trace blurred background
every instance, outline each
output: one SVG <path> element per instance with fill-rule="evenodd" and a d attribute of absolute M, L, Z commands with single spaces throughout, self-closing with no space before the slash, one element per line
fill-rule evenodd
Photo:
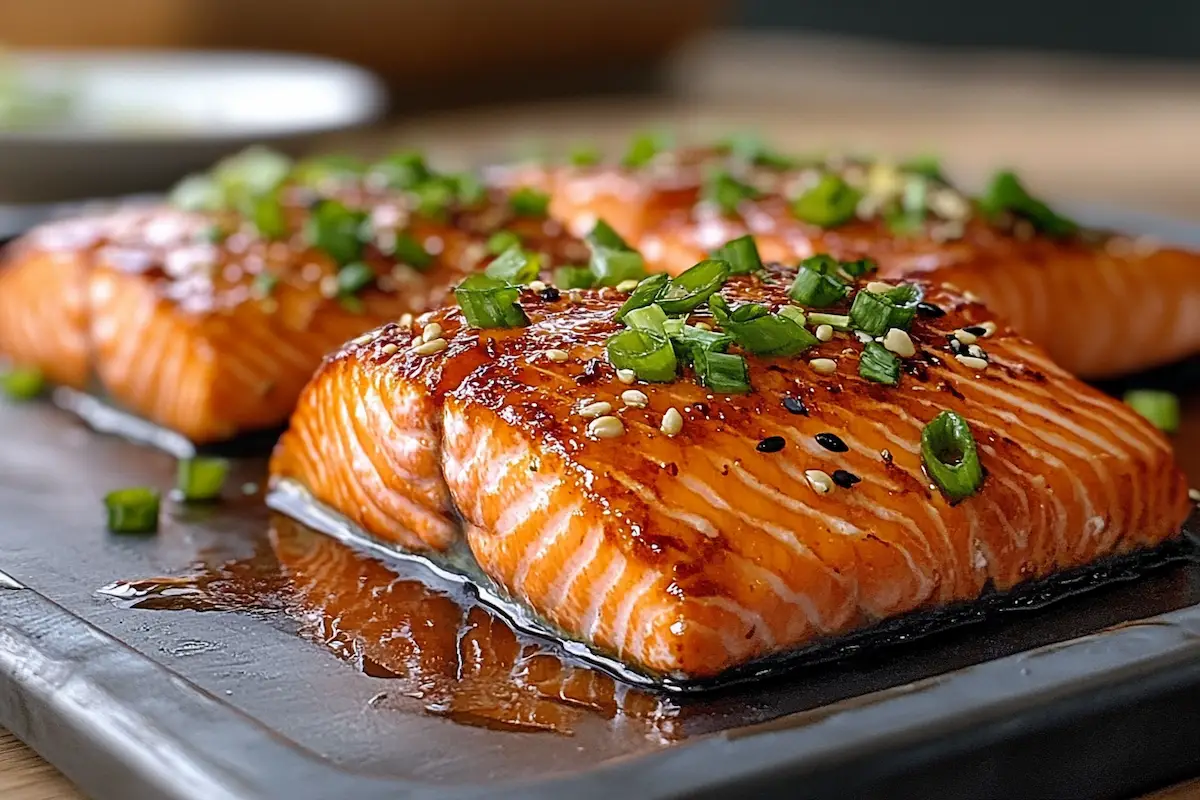
<path fill-rule="evenodd" d="M 835 147 L 874 152 L 937 152 L 967 186 L 1001 164 L 1017 167 L 1044 195 L 1200 219 L 1200 4 L 1190 0 L 1144 0 L 1136 5 L 1068 0 L 1013 0 L 999 5 L 946 0 L 844 0 L 834 3 L 801 0 L 145 0 L 0 0 L 0 38 L 9 56 L 0 63 L 0 202 L 9 209 L 73 198 L 155 190 L 248 141 L 266 139 L 292 151 L 343 149 L 368 154 L 414 144 L 444 160 L 473 163 L 552 151 L 583 140 L 614 147 L 636 129 L 667 129 L 686 141 L 736 130 L 754 130 L 794 150 Z M 138 60 L 117 64 L 88 61 L 95 49 L 137 52 Z M 350 62 L 365 71 L 346 70 L 311 56 Z M 169 61 L 176 51 L 205 51 L 198 57 Z"/>

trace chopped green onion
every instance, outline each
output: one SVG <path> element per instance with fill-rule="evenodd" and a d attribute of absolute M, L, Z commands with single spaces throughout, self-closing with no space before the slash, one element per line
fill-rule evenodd
<path fill-rule="evenodd" d="M 843 262 L 839 264 L 840 271 L 852 278 L 858 278 L 878 270 L 878 265 L 872 259 L 864 258 L 855 261 Z"/>
<path fill-rule="evenodd" d="M 223 195 L 224 206 L 243 209 L 255 198 L 273 191 L 287 179 L 292 168 L 292 160 L 285 155 L 261 146 L 252 146 L 219 162 L 212 170 L 212 174 Z"/>
<path fill-rule="evenodd" d="M 921 451 L 924 464 L 931 478 L 954 501 L 959 501 L 976 493 L 984 481 L 984 474 L 979 459 L 974 438 L 966 419 L 951 411 L 943 411 L 923 428 L 921 438 Z"/>
<path fill-rule="evenodd" d="M 400 262 L 418 269 L 423 269 L 433 262 L 434 258 L 416 238 L 406 231 L 397 231 L 392 249 L 392 256 Z"/>
<path fill-rule="evenodd" d="M 356 261 L 361 257 L 364 247 L 362 233 L 367 217 L 366 212 L 350 209 L 337 200 L 323 200 L 315 207 L 304 225 L 305 238 L 309 244 L 325 252 L 340 266 Z"/>
<path fill-rule="evenodd" d="M 539 217 L 546 216 L 550 201 L 550 196 L 546 193 L 531 187 L 521 187 L 512 192 L 509 198 L 509 204 L 511 208 L 518 216 Z"/>
<path fill-rule="evenodd" d="M 218 499 L 229 469 L 229 463 L 226 459 L 216 458 L 197 457 L 178 461 L 176 488 L 185 501 L 209 501 Z"/>
<path fill-rule="evenodd" d="M 153 533 L 157 531 L 160 502 L 160 496 L 157 490 L 144 487 L 133 487 L 112 491 L 103 498 L 107 512 L 107 529 L 114 533 Z"/>
<path fill-rule="evenodd" d="M 292 180 L 302 185 L 314 188 L 320 188 L 327 184 L 357 178 L 365 174 L 366 166 L 359 158 L 345 154 L 331 154 L 306 159 L 297 163 L 291 173 Z"/>
<path fill-rule="evenodd" d="M 279 276 L 266 272 L 260 272 L 255 277 L 252 285 L 254 294 L 259 297 L 267 297 L 271 295 L 279 282 Z"/>
<path fill-rule="evenodd" d="M 462 206 L 473 206 L 482 202 L 487 197 L 487 189 L 479 177 L 472 173 L 461 173 L 446 176 L 446 180 L 452 185 L 456 199 Z"/>
<path fill-rule="evenodd" d="M 694 362 L 696 351 L 702 351 L 725 352 L 734 340 L 729 334 L 718 333 L 695 326 L 685 325 L 676 333 L 670 333 L 672 342 L 676 347 L 677 356 L 684 362 Z"/>
<path fill-rule="evenodd" d="M 801 220 L 826 228 L 833 228 L 846 223 L 854 218 L 861 193 L 850 185 L 841 177 L 833 173 L 826 173 L 820 179 L 817 185 L 806 191 L 792 202 L 792 214 Z"/>
<path fill-rule="evenodd" d="M 347 294 L 342 294 L 337 297 L 338 304 L 344 309 L 349 312 L 360 316 L 365 311 L 365 307 L 361 299 L 356 296 Z"/>
<path fill-rule="evenodd" d="M 639 168 L 645 166 L 661 152 L 670 146 L 670 137 L 662 133 L 645 133 L 634 136 L 622 161 L 622 165 L 629 168 Z"/>
<path fill-rule="evenodd" d="M 522 243 L 520 236 L 514 232 L 507 230 L 500 230 L 490 236 L 486 244 L 488 252 L 494 255 L 498 255 L 515 246 L 519 247 Z"/>
<path fill-rule="evenodd" d="M 568 155 L 568 161 L 572 166 L 581 167 L 592 166 L 598 164 L 601 160 L 601 154 L 599 150 L 592 146 L 583 145 L 573 148 Z"/>
<path fill-rule="evenodd" d="M 932 155 L 921 155 L 909 159 L 900 163 L 899 169 L 903 172 L 919 176 L 932 180 L 944 181 L 939 158 Z"/>
<path fill-rule="evenodd" d="M 476 273 L 465 278 L 454 291 L 455 297 L 469 325 L 476 328 L 501 328 L 522 327 L 528 324 L 529 320 L 518 303 L 520 289 L 483 273 Z"/>
<path fill-rule="evenodd" d="M 804 310 L 797 306 L 787 305 L 779 309 L 778 314 L 790 320 L 796 324 L 802 327 L 807 324 L 807 317 Z"/>
<path fill-rule="evenodd" d="M 627 280 L 639 280 L 646 276 L 644 260 L 639 252 L 628 250 L 614 250 L 596 246 L 592 251 L 589 267 L 598 285 L 605 286 L 616 286 Z"/>
<path fill-rule="evenodd" d="M 715 205 L 726 215 L 732 215 L 736 213 L 742 201 L 758 198 L 759 193 L 754 187 L 738 180 L 726 171 L 715 171 L 708 176 L 702 190 L 702 199 Z"/>
<path fill-rule="evenodd" d="M 370 166 L 370 171 L 381 176 L 388 187 L 404 191 L 412 190 L 420 184 L 430 179 L 432 175 L 422 155 L 414 151 L 402 151 L 388 156 Z"/>
<path fill-rule="evenodd" d="M 594 287 L 596 280 L 590 268 L 585 266 L 566 265 L 555 268 L 553 275 L 553 281 L 555 286 L 562 289 L 584 289 Z"/>
<path fill-rule="evenodd" d="M 41 371 L 33 367 L 14 367 L 4 370 L 0 370 L 0 389 L 9 399 L 22 401 L 34 399 L 45 390 L 45 378 Z"/>
<path fill-rule="evenodd" d="M 730 276 L 730 266 L 727 262 L 719 260 L 703 260 L 671 279 L 665 290 L 658 299 L 658 304 L 668 315 L 685 314 L 698 307 L 723 286 Z"/>
<path fill-rule="evenodd" d="M 659 273 L 641 280 L 628 298 L 617 311 L 616 320 L 622 320 L 630 311 L 648 306 L 657 301 L 670 279 L 666 273 Z"/>
<path fill-rule="evenodd" d="M 898 328 L 908 330 L 916 313 L 915 307 L 920 298 L 920 292 L 914 285 L 906 284 L 895 288 L 886 293 L 876 294 L 864 289 L 860 290 L 855 296 L 849 315 L 852 327 L 874 336 L 883 335 L 889 328 Z"/>
<path fill-rule="evenodd" d="M 750 303 L 744 304 L 731 312 L 725 300 L 718 294 L 709 299 L 709 308 L 724 332 L 733 337 L 736 342 L 752 354 L 772 356 L 793 356 L 818 344 L 816 337 L 804 328 L 785 316 L 771 314 L 765 306 Z"/>
<path fill-rule="evenodd" d="M 712 349 L 698 349 L 693 351 L 695 369 L 700 383 L 714 392 L 728 394 L 749 392 L 750 388 L 747 363 L 743 356 L 718 352 Z"/>
<path fill-rule="evenodd" d="M 213 223 L 200 231 L 197 238 L 202 241 L 214 244 L 219 244 L 223 242 L 228 238 L 229 233 L 221 224 Z"/>
<path fill-rule="evenodd" d="M 778 170 L 788 169 L 796 165 L 796 161 L 771 150 L 766 145 L 758 135 L 746 133 L 730 135 L 718 144 L 718 149 L 727 152 L 733 159 L 742 163 L 756 165 Z"/>
<path fill-rule="evenodd" d="M 668 318 L 662 322 L 662 326 L 663 332 L 669 337 L 673 338 L 681 335 L 686 325 L 686 320 L 682 317 Z"/>
<path fill-rule="evenodd" d="M 1056 213 L 1044 202 L 1031 196 L 1014 173 L 1010 171 L 1001 171 L 994 176 L 988 189 L 979 200 L 980 207 L 989 216 L 994 217 L 1000 213 L 1009 212 L 1025 219 L 1033 225 L 1035 229 L 1055 238 L 1065 238 L 1078 232 L 1079 227 L 1077 223 Z"/>
<path fill-rule="evenodd" d="M 442 178 L 433 178 L 418 185 L 411 190 L 417 201 L 417 212 L 423 216 L 435 219 L 441 219 L 445 217 L 458 197 L 458 188 L 455 182 Z"/>
<path fill-rule="evenodd" d="M 352 262 L 341 267 L 336 275 L 338 292 L 341 297 L 353 296 L 375 281 L 376 275 L 373 269 L 363 262 Z"/>
<path fill-rule="evenodd" d="M 867 343 L 860 357 L 859 364 L 859 375 L 868 380 L 883 384 L 894 385 L 899 382 L 900 363 L 897 356 L 885 348 L 882 344 L 873 341 Z"/>
<path fill-rule="evenodd" d="M 927 202 L 929 179 L 920 175 L 911 175 L 905 182 L 900 208 L 890 211 L 885 217 L 890 231 L 900 235 L 914 235 L 924 230 L 928 209 Z"/>
<path fill-rule="evenodd" d="M 846 297 L 848 290 L 844 283 L 833 274 L 827 274 L 828 266 L 818 255 L 801 262 L 793 283 L 788 292 L 790 298 L 800 304 L 808 307 L 823 308 L 836 304 Z"/>
<path fill-rule="evenodd" d="M 219 184 L 208 174 L 194 174 L 186 177 L 179 181 L 171 190 L 168 197 L 169 203 L 178 208 L 189 211 L 215 211 L 221 209 L 224 205 L 224 195 Z"/>
<path fill-rule="evenodd" d="M 629 251 L 633 249 L 608 223 L 601 219 L 599 219 L 585 238 L 590 246 L 615 250 L 624 250 Z"/>
<path fill-rule="evenodd" d="M 673 348 L 667 337 L 651 330 L 629 328 L 614 335 L 607 340 L 606 351 L 609 362 L 617 369 L 632 369 L 640 380 L 655 382 L 668 382 L 675 379 L 677 372 L 677 359 Z"/>
<path fill-rule="evenodd" d="M 289 233 L 285 211 L 277 189 L 260 196 L 252 200 L 252 220 L 255 227 L 262 237 L 275 240 L 284 238 Z"/>
<path fill-rule="evenodd" d="M 1180 402 L 1176 395 L 1166 391 L 1143 389 L 1136 389 L 1125 392 L 1123 401 L 1159 429 L 1167 433 L 1173 433 L 1178 430 L 1180 423 Z"/>
<path fill-rule="evenodd" d="M 623 321 L 628 327 L 641 330 L 648 330 L 662 335 L 666 334 L 664 326 L 668 319 L 666 314 L 659 305 L 651 305 L 631 310 L 625 315 Z"/>
<path fill-rule="evenodd" d="M 841 315 L 816 312 L 810 312 L 807 316 L 807 320 L 810 325 L 817 326 L 825 324 L 830 326 L 836 330 L 845 331 L 850 329 L 850 317 L 847 315 Z"/>
<path fill-rule="evenodd" d="M 754 237 L 750 234 L 731 240 L 712 252 L 711 256 L 729 263 L 731 267 L 731 275 L 749 274 L 764 268 Z"/>
<path fill-rule="evenodd" d="M 519 245 L 513 245 L 489 264 L 485 270 L 485 274 L 489 276 L 513 285 L 520 285 L 527 284 L 536 279 L 540 272 L 540 265 L 541 259 L 539 255 L 526 253 Z"/>

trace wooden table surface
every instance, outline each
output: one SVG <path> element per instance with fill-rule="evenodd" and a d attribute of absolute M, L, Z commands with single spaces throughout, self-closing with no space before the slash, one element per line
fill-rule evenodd
<path fill-rule="evenodd" d="M 672 60 L 667 91 L 658 97 L 592 99 L 499 109 L 480 109 L 407 119 L 375 131 L 337 137 L 325 144 L 375 153 L 396 145 L 424 147 L 434 158 L 502 158 L 537 147 L 585 141 L 616 145 L 635 129 L 668 128 L 681 138 L 700 140 L 731 131 L 754 129 L 787 148 L 806 150 L 849 146 L 861 152 L 936 152 L 963 182 L 978 183 L 996 166 L 1015 166 L 1046 196 L 1163 213 L 1200 222 L 1200 101 L 1200 65 L 1132 65 L 1026 55 L 930 54 L 877 45 L 812 38 L 722 35 L 695 42 Z M 4 800 L 65 800 L 83 797 L 64 777 L 8 733 L 0 729 L 0 797 Z M 1153 795 L 1154 800 L 1200 799 L 1199 779 Z"/>

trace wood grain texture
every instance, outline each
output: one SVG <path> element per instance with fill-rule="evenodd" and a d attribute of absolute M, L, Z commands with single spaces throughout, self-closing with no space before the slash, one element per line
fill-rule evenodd
<path fill-rule="evenodd" d="M 1200 220 L 1200 161 L 1194 158 L 1195 141 L 1200 141 L 1200 70 L 1168 65 L 1142 66 L 1097 64 L 1085 60 L 1000 56 L 929 55 L 883 47 L 794 38 L 717 37 L 699 42 L 679 54 L 672 71 L 673 95 L 663 98 L 617 99 L 458 112 L 408 120 L 368 134 L 353 134 L 326 141 L 323 145 L 375 153 L 405 143 L 434 149 L 434 154 L 463 160 L 502 159 L 531 142 L 558 144 L 577 141 L 622 142 L 631 130 L 666 125 L 693 139 L 753 127 L 790 148 L 818 148 L 840 142 L 878 151 L 937 150 L 962 180 L 977 181 L 999 164 L 1018 166 L 1045 195 L 1158 212 Z M 64 777 L 8 733 L 0 729 L 0 797 L 4 800 L 74 800 L 83 797 Z M 1199 779 L 1155 794 L 1145 800 L 1200 800 Z M 1195 409 L 1191 428 L 1200 445 L 1200 409 Z M 1200 463 L 1186 465 L 1194 479 L 1200 479 Z"/>

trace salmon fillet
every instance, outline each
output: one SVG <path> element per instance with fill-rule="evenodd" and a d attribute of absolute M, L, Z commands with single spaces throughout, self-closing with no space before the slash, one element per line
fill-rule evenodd
<path fill-rule="evenodd" d="M 360 332 L 410 312 L 419 313 L 440 303 L 459 280 L 492 259 L 485 246 L 490 235 L 504 228 L 520 236 L 527 249 L 549 253 L 548 264 L 585 258 L 587 249 L 542 217 L 515 217 L 503 195 L 441 218 L 407 214 L 395 197 L 351 197 L 346 202 L 368 209 L 379 227 L 393 226 L 428 249 L 428 263 L 417 267 L 370 244 L 356 266 L 367 269 L 366 285 L 349 295 L 338 288 L 339 264 L 329 254 L 303 241 L 300 233 L 313 213 L 311 199 L 295 195 L 284 206 L 290 233 L 277 241 L 258 234 L 236 215 L 187 212 L 164 206 L 130 209 L 43 226 L 14 244 L 0 265 L 0 358 L 41 369 L 52 382 L 78 388 L 93 385 L 123 407 L 200 443 L 222 441 L 242 432 L 284 424 L 302 388 L 325 353 Z M 229 231 L 223 240 L 211 241 L 214 225 Z"/>
<path fill-rule="evenodd" d="M 857 373 L 862 342 L 842 332 L 795 358 L 748 356 L 749 394 L 717 394 L 688 379 L 630 386 L 605 358 L 605 341 L 622 327 L 613 317 L 627 295 L 609 288 L 551 300 L 526 289 L 519 300 L 531 323 L 522 329 L 480 330 L 468 327 L 455 306 L 425 315 L 411 327 L 389 324 L 330 356 L 307 387 L 271 461 L 272 482 L 295 482 L 376 538 L 402 548 L 435 553 L 465 547 L 502 590 L 572 638 L 649 673 L 703 679 L 763 657 L 834 638 L 882 619 L 962 601 L 1115 554 L 1155 545 L 1176 534 L 1188 511 L 1187 486 L 1164 437 L 1133 411 L 1076 380 L 984 307 L 935 284 L 923 284 L 930 316 L 917 316 L 898 387 L 871 382 Z M 922 465 L 921 438 L 924 425 L 948 409 L 969 422 L 986 477 L 976 494 L 955 503 L 940 491 Z M 720 292 L 731 304 L 754 300 L 776 309 L 786 303 L 793 270 L 773 266 L 764 275 L 730 279 Z M 962 353 L 951 335 L 965 326 L 979 327 L 986 361 Z M 421 354 L 409 342 L 432 323 L 448 343 L 439 353 Z M 592 425 L 597 401 L 621 424 Z M 675 435 L 663 432 L 664 420 L 678 413 L 682 424 Z"/>
<path fill-rule="evenodd" d="M 844 224 L 826 228 L 799 220 L 791 210 L 792 201 L 827 165 L 783 168 L 741 163 L 722 150 L 696 149 L 665 152 L 640 169 L 600 165 L 578 168 L 526 166 L 494 170 L 491 179 L 501 186 L 537 185 L 552 194 L 550 213 L 579 236 L 601 218 L 642 251 L 651 268 L 677 274 L 732 238 L 752 233 L 764 260 L 788 263 L 823 251 L 845 259 L 869 257 L 878 261 L 885 279 L 925 274 L 974 294 L 1046 350 L 1061 366 L 1082 378 L 1097 379 L 1135 372 L 1200 353 L 1200 254 L 1138 238 L 1095 232 L 1055 239 L 1007 217 L 998 226 L 983 219 L 975 202 L 939 179 L 932 206 L 943 209 L 945 217 L 932 213 L 921 229 L 898 235 L 885 218 L 869 210 Z M 857 161 L 835 165 L 870 197 L 873 184 L 898 189 L 904 171 Z M 711 174 L 728 172 L 759 194 L 723 211 L 706 198 Z"/>

